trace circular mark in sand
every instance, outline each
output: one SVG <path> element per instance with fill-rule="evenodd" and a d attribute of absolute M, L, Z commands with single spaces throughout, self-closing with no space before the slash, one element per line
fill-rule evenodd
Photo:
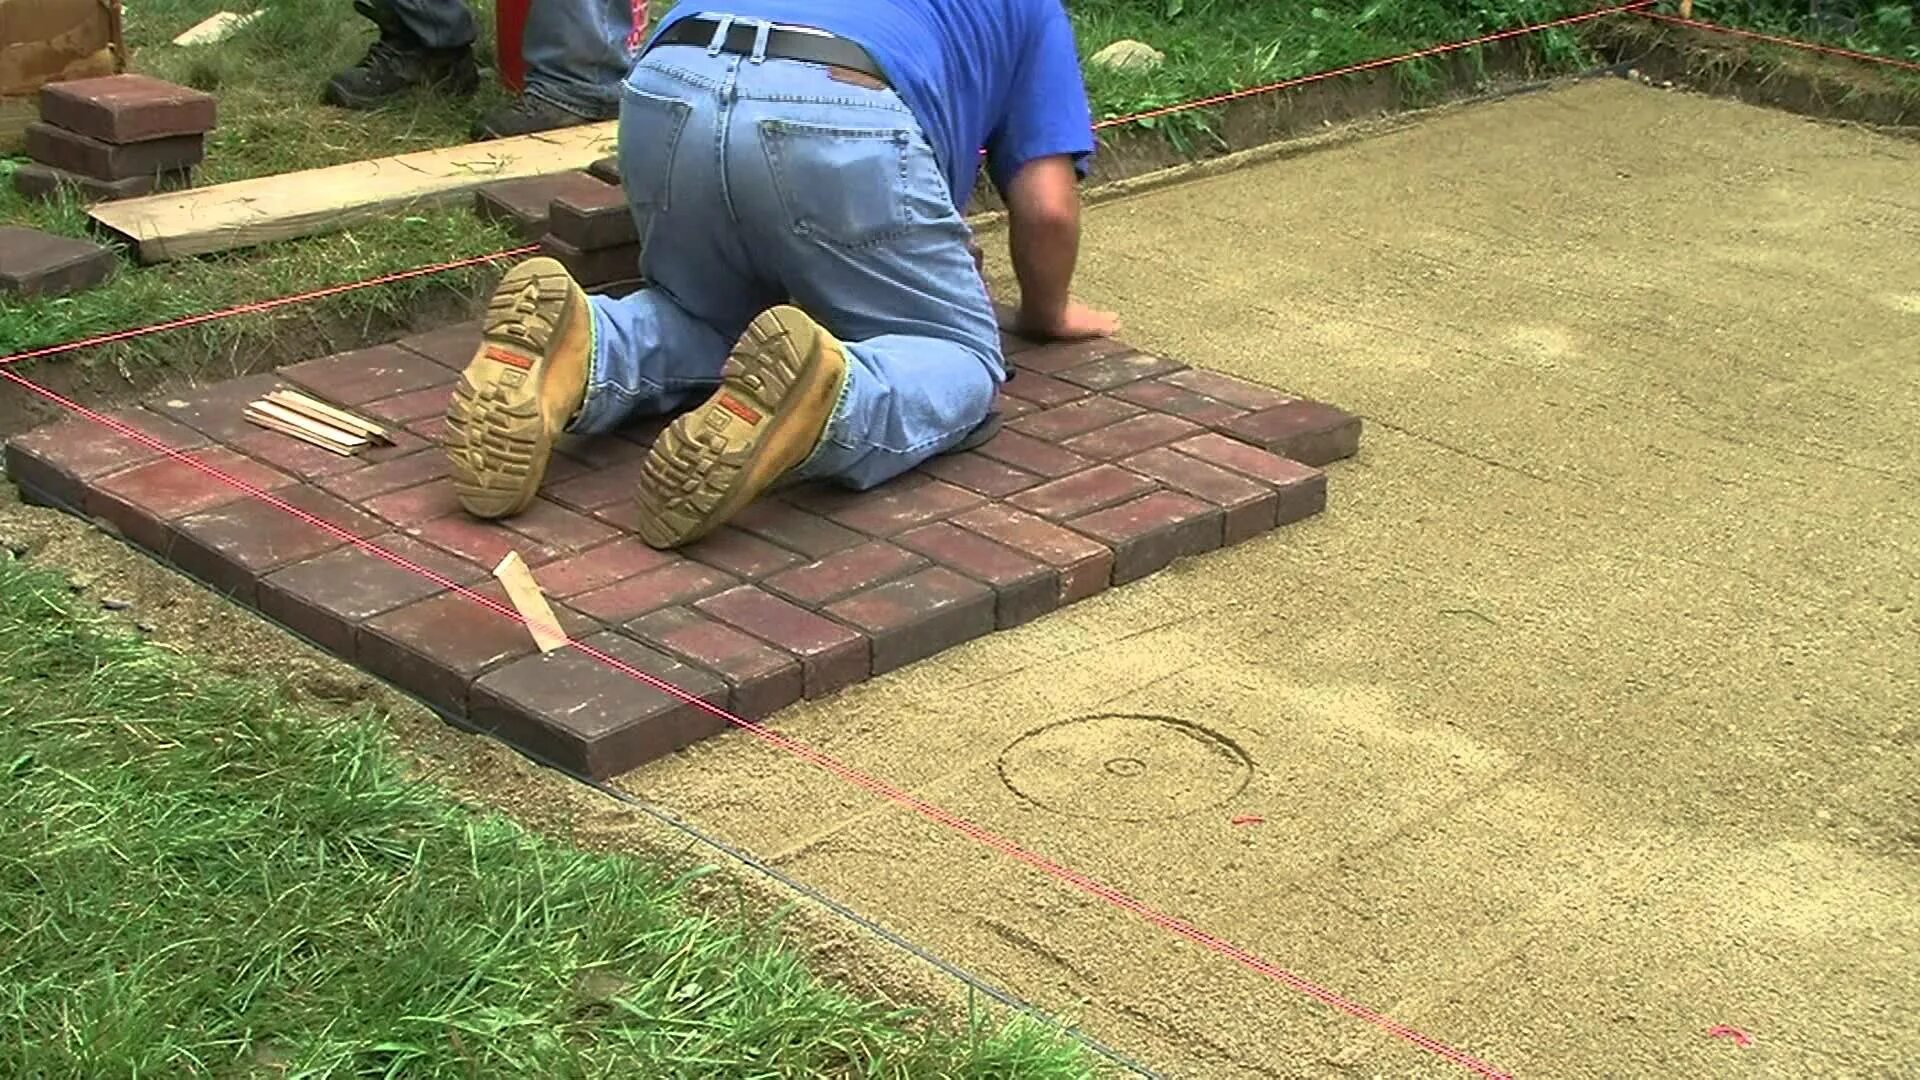
<path fill-rule="evenodd" d="M 1002 754 L 997 767 L 1007 788 L 1037 807 L 1071 817 L 1140 822 L 1171 819 L 1220 806 L 1237 796 L 1250 780 L 1253 766 L 1247 753 L 1226 736 L 1184 719 L 1152 715 L 1104 714 L 1066 720 L 1031 731 L 1015 740 Z"/>

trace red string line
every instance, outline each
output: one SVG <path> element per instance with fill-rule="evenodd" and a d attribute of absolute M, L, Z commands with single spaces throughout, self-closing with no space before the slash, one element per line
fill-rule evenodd
<path fill-rule="evenodd" d="M 1645 18 L 1725 35 L 1754 40 L 1810 52 L 1826 54 L 1920 73 L 1920 63 L 1796 39 L 1728 27 L 1723 25 L 1649 11 L 1637 11 Z"/>
<path fill-rule="evenodd" d="M 569 639 L 567 644 L 597 662 L 723 720 L 823 770 L 1037 870 L 1337 1010 L 1364 1021 L 1433 1054 L 1491 1080 L 1511 1080 L 1509 1075 L 1482 1061 L 1132 897 L 1085 874 L 1057 862 L 765 726 L 730 713 L 590 645 Z M 1 366 L 0 377 L 299 519 L 348 544 L 428 580 L 515 622 L 530 625 L 517 611 L 296 506 L 263 489 L 182 452 L 123 421 L 88 408 Z"/>
<path fill-rule="evenodd" d="M 63 344 L 25 351 L 0 358 L 0 366 L 193 326 L 241 315 L 261 312 L 358 290 L 532 253 L 540 249 L 537 244 L 520 247 L 453 261 L 399 271 L 360 281 L 330 286 L 298 294 L 242 304 L 232 307 L 132 329 L 108 333 Z"/>
<path fill-rule="evenodd" d="M 1414 59 L 1443 54 L 1558 27 L 1625 13 L 1702 30 L 1920 72 L 1920 64 L 1893 58 L 1760 33 L 1644 10 L 1658 0 L 1638 0 L 1630 3 L 1365 62 L 1269 84 L 1098 121 L 1094 128 L 1102 129 L 1286 89 L 1344 75 L 1381 68 Z M 536 252 L 539 245 L 528 245 L 471 258 L 401 271 L 361 281 L 268 300 L 242 304 L 230 308 L 153 325 L 106 334 L 0 357 L 0 366 L 131 339 L 322 298 L 361 289 Z"/>
<path fill-rule="evenodd" d="M 1638 13 L 1658 0 L 1637 0 L 1633 2 L 1488 34 L 1475 38 L 1353 64 L 1330 70 L 1100 121 L 1094 125 L 1096 129 L 1110 127 L 1282 90 L 1342 76 L 1389 66 L 1431 56 L 1444 54 L 1555 28 L 1624 13 Z"/>
<path fill-rule="evenodd" d="M 1 366 L 124 341 L 237 316 L 256 313 L 367 288 L 537 252 L 539 245 L 527 245 L 494 253 L 382 275 L 362 281 L 328 287 L 294 295 L 237 305 L 229 308 L 152 325 L 95 336 L 0 357 Z M 1102 129 L 1287 88 L 1524 35 L 1555 27 L 1637 10 L 1657 0 L 1638 1 L 1552 21 L 1502 31 L 1477 38 L 1360 63 L 1337 69 L 1096 122 L 1095 129 Z"/>

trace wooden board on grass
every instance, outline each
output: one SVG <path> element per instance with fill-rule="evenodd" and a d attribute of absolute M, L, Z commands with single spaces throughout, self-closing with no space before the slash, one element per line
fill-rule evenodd
<path fill-rule="evenodd" d="M 409 208 L 468 196 L 475 188 L 495 181 L 581 169 L 614 151 L 616 122 L 608 122 L 395 156 L 100 204 L 89 211 L 92 219 L 131 242 L 141 262 L 154 263 L 320 234 Z"/>

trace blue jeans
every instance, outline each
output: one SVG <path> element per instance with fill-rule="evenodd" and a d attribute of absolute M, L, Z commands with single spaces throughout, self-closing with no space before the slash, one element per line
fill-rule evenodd
<path fill-rule="evenodd" d="M 596 119 L 615 117 L 621 102 L 620 84 L 630 68 L 632 53 L 628 47 L 634 24 L 633 0 L 532 0 L 522 40 L 522 55 L 527 68 L 526 93 L 577 114 Z M 425 46 L 434 50 L 471 46 L 477 39 L 477 23 L 465 0 L 382 0 Z"/>
<path fill-rule="evenodd" d="M 774 58 L 760 60 L 688 46 L 660 46 L 642 58 L 625 83 L 618 150 L 624 185 L 642 240 L 643 289 L 618 299 L 595 295 L 595 351 L 586 401 L 570 430 L 590 434 L 616 428 L 632 417 L 676 412 L 701 403 L 718 387 L 727 356 L 750 320 L 769 307 L 789 302 L 807 312 L 847 347 L 848 381 L 819 446 L 793 477 L 870 489 L 957 445 L 985 419 L 1006 373 L 995 313 L 968 247 L 971 236 L 927 139 L 897 93 L 835 79 L 826 67 Z"/>

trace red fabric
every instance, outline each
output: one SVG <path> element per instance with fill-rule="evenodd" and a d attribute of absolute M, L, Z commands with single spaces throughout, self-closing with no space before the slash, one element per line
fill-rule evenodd
<path fill-rule="evenodd" d="M 526 71 L 522 51 L 523 34 L 531 0 L 495 0 L 496 60 L 501 81 L 511 92 L 518 93 L 524 89 Z"/>

